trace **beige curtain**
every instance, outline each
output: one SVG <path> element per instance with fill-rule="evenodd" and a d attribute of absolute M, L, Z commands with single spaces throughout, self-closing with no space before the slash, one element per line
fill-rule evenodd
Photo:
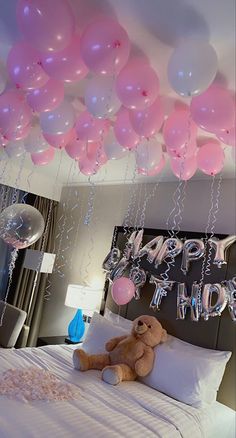
<path fill-rule="evenodd" d="M 35 278 L 37 272 L 26 269 L 22 266 L 16 283 L 12 292 L 12 304 L 21 309 L 27 311 L 27 317 L 25 325 L 29 326 L 29 331 L 26 346 L 36 346 L 44 302 L 45 292 L 47 285 L 47 280 L 48 274 L 38 274 L 37 282 L 33 299 L 31 306 L 30 305 L 32 291 Z M 50 209 L 50 205 L 52 202 L 52 208 L 47 231 L 45 238 L 45 242 L 44 251 L 49 253 L 53 251 L 54 243 L 55 226 L 56 220 L 58 203 L 56 201 L 52 201 L 48 199 L 37 196 L 34 203 L 34 207 L 40 211 L 44 218 L 46 225 Z M 43 237 L 29 248 L 34 249 L 41 250 Z"/>

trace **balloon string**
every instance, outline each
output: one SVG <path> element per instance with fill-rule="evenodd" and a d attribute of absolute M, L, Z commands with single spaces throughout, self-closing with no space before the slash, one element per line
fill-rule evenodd
<path fill-rule="evenodd" d="M 11 252 L 9 268 L 8 281 L 8 285 L 6 293 L 4 300 L 4 303 L 2 313 L 0 319 L 0 326 L 1 328 L 3 324 L 4 314 L 5 316 L 6 306 L 10 289 L 12 283 L 13 273 L 15 266 L 16 261 L 18 256 L 18 249 L 16 248 L 14 248 Z"/>
<path fill-rule="evenodd" d="M 91 220 L 93 216 L 94 209 L 95 189 L 95 184 L 93 180 L 89 177 L 90 188 L 90 192 L 88 198 L 88 205 L 86 214 L 84 220 L 84 226 L 85 224 L 88 228 L 89 240 L 90 243 L 88 252 L 87 257 L 87 262 L 85 266 L 84 273 L 84 282 L 87 286 L 88 283 L 89 273 L 89 268 L 91 264 L 92 258 L 92 253 L 94 246 L 94 241 L 93 236 L 91 230 Z"/>
<path fill-rule="evenodd" d="M 23 170 L 26 157 L 26 151 L 22 156 L 20 162 L 19 170 L 18 171 L 15 182 L 12 198 L 12 204 L 18 203 L 17 202 L 17 196 L 19 191 L 19 187 L 21 175 Z"/>
<path fill-rule="evenodd" d="M 219 200 L 221 191 L 221 187 L 223 175 L 221 171 L 220 177 L 218 181 L 215 198 L 214 207 L 212 211 L 211 225 L 210 232 L 210 236 L 208 239 L 208 241 L 212 239 L 214 237 L 215 231 L 215 225 L 217 220 L 217 216 L 219 209 Z M 211 258 L 213 249 L 213 245 L 210 241 L 209 248 L 209 249 L 206 262 L 205 275 L 209 276 L 211 273 Z"/>
<path fill-rule="evenodd" d="M 205 236 L 203 240 L 204 242 L 204 250 L 202 263 L 201 270 L 201 275 L 199 285 L 198 292 L 199 296 L 201 294 L 201 290 L 204 282 L 206 265 L 207 261 L 207 250 L 208 234 L 210 230 L 212 213 L 214 209 L 214 193 L 215 179 L 215 175 L 213 175 L 212 178 L 210 189 L 210 206 L 208 214 L 207 223 L 205 229 Z"/>
<path fill-rule="evenodd" d="M 0 175 L 0 181 L 3 185 L 4 181 L 5 173 L 6 173 L 8 165 L 9 165 L 10 160 L 9 159 L 5 161 L 2 167 L 2 169 Z"/>

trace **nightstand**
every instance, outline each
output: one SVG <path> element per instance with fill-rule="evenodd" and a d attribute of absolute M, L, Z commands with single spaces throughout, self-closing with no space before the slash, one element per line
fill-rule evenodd
<path fill-rule="evenodd" d="M 59 336 L 43 337 L 39 337 L 37 343 L 37 347 L 48 345 L 54 345 L 65 344 L 69 344 L 69 342 L 66 342 L 67 335 L 63 335 L 65 336 Z M 80 343 L 83 341 L 79 342 Z M 75 343 L 74 345 L 76 345 Z"/>

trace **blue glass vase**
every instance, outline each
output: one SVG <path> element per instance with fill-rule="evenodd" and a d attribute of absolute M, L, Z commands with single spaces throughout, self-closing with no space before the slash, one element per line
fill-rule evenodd
<path fill-rule="evenodd" d="M 82 309 L 78 309 L 74 317 L 70 323 L 69 322 L 68 331 L 69 339 L 72 343 L 76 343 L 80 341 L 84 334 L 85 328 L 85 324 L 83 318 Z"/>

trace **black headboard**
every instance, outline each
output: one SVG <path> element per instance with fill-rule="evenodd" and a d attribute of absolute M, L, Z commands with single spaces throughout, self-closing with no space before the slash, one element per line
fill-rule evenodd
<path fill-rule="evenodd" d="M 170 334 L 193 344 L 207 348 L 232 351 L 232 356 L 228 364 L 218 395 L 218 400 L 236 410 L 236 397 L 235 393 L 236 383 L 236 324 L 231 320 L 227 307 L 220 317 L 212 317 L 207 321 L 201 319 L 197 322 L 191 321 L 190 316 L 188 312 L 185 320 L 176 319 L 176 305 L 177 295 L 175 286 L 162 301 L 160 310 L 155 312 L 149 307 L 154 290 L 154 285 L 147 282 L 141 290 L 141 296 L 140 300 L 133 300 L 128 304 L 119 308 L 113 301 L 107 281 L 105 297 L 105 305 L 114 312 L 131 320 L 142 314 L 149 314 L 157 317 Z M 227 257 L 227 263 L 220 269 L 215 265 L 211 263 L 211 274 L 204 279 L 204 283 L 219 283 L 224 280 L 234 278 L 236 270 L 236 245 L 235 243 L 228 248 Z M 200 280 L 201 276 L 202 259 L 191 264 L 188 274 L 185 276 L 181 270 L 181 254 L 175 258 L 175 265 L 170 269 L 169 279 L 178 282 L 184 282 L 191 288 L 192 282 Z M 123 250 L 127 241 L 127 235 L 124 231 L 124 227 L 116 227 L 114 233 L 115 237 L 115 246 Z M 144 229 L 143 240 L 143 246 L 157 236 L 161 235 L 168 238 L 169 236 L 166 230 Z M 166 268 L 165 262 L 161 264 L 158 270 L 143 257 L 141 260 L 140 266 L 154 275 L 159 276 Z M 202 238 L 204 233 L 190 232 L 178 232 L 178 238 L 183 239 Z M 227 236 L 218 234 L 214 236 L 223 239 Z"/>

